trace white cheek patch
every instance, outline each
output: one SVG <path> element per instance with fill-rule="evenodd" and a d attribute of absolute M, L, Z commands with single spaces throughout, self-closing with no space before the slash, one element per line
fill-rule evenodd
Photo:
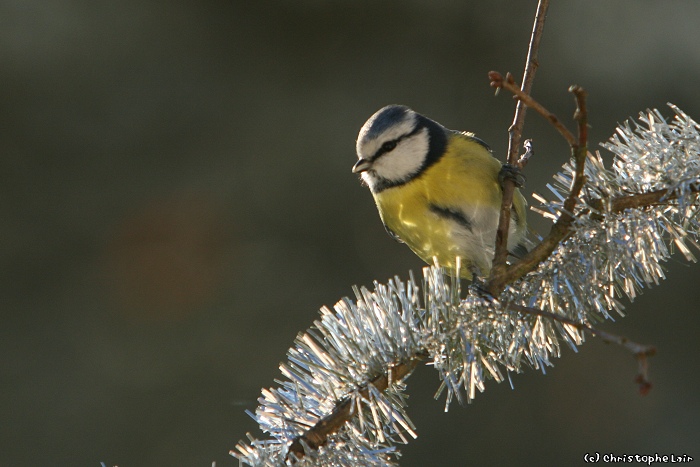
<path fill-rule="evenodd" d="M 373 164 L 372 169 L 378 176 L 391 181 L 398 181 L 405 180 L 418 173 L 424 162 L 428 153 L 429 147 L 428 129 L 423 127 L 420 131 L 409 137 L 405 138 L 399 142 L 396 148 L 378 158 Z"/>

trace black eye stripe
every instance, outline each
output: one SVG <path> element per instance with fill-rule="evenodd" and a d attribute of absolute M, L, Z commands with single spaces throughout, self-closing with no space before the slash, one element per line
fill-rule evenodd
<path fill-rule="evenodd" d="M 425 127 L 422 125 L 417 125 L 412 131 L 393 140 L 388 141 L 383 143 L 372 158 L 373 161 L 385 154 L 392 151 L 398 144 L 398 143 L 407 138 L 416 134 Z"/>
<path fill-rule="evenodd" d="M 388 141 L 384 143 L 381 147 L 381 149 L 385 152 L 389 152 L 394 149 L 397 145 L 398 141 L 394 140 L 390 141 Z"/>

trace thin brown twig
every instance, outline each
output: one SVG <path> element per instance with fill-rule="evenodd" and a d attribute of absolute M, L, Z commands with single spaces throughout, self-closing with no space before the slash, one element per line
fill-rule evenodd
<path fill-rule="evenodd" d="M 610 333 L 596 328 L 589 324 L 576 321 L 564 316 L 559 315 L 548 311 L 532 308 L 510 303 L 507 303 L 505 309 L 511 309 L 526 314 L 544 317 L 557 321 L 563 324 L 572 326 L 582 331 L 588 332 L 595 337 L 599 337 L 605 342 L 619 345 L 630 351 L 638 361 L 639 371 L 634 381 L 639 384 L 639 390 L 641 395 L 646 395 L 651 388 L 651 384 L 648 378 L 648 358 L 654 356 L 657 351 L 655 347 L 651 345 L 637 343 L 625 337 Z"/>
<path fill-rule="evenodd" d="M 497 270 L 494 267 L 484 289 L 494 296 L 499 296 L 506 285 L 522 277 L 529 272 L 533 270 L 553 252 L 560 242 L 570 234 L 572 224 L 575 219 L 573 214 L 581 190 L 585 182 L 584 171 L 587 154 L 587 119 L 586 92 L 580 86 L 572 86 L 569 91 L 574 94 L 577 104 L 577 108 L 574 115 L 578 123 L 578 139 L 561 124 L 559 125 L 566 131 L 560 131 L 570 145 L 575 167 L 574 177 L 570 191 L 563 205 L 564 209 L 546 237 L 528 253 L 510 267 Z M 533 108 L 542 108 L 541 115 L 553 115 L 542 106 L 529 96 L 525 98 L 534 104 Z M 513 92 L 519 92 L 517 86 L 502 86 Z M 492 71 L 492 75 L 500 75 Z M 504 84 L 509 80 L 501 80 Z"/>
<path fill-rule="evenodd" d="M 659 202 L 663 199 L 676 199 L 676 194 L 670 193 L 665 189 L 642 193 L 639 193 L 616 197 L 610 200 L 598 199 L 587 201 L 587 205 L 599 212 L 608 212 L 615 213 L 623 211 L 626 209 L 631 209 L 650 206 Z M 700 187 L 690 187 L 690 191 L 694 193 L 700 192 Z"/>
<path fill-rule="evenodd" d="M 590 206 L 591 210 L 584 210 L 580 215 L 589 215 L 592 219 L 599 220 L 603 220 L 606 214 L 613 214 L 621 212 L 627 209 L 632 209 L 643 208 L 656 205 L 663 200 L 672 200 L 677 198 L 677 194 L 673 192 L 670 193 L 665 189 L 642 193 L 638 193 L 620 196 L 609 199 L 591 199 L 586 201 L 587 206 Z M 692 186 L 687 190 L 691 193 L 700 193 L 700 186 Z"/>
<path fill-rule="evenodd" d="M 503 192 L 492 267 L 491 276 L 502 274 L 506 267 L 506 262 L 508 253 L 507 248 L 511 210 L 516 183 L 514 179 L 504 179 L 503 184 Z M 533 84 L 536 71 L 539 65 L 538 60 L 538 53 L 549 4 L 549 0 L 539 0 L 529 44 L 521 90 L 524 94 L 529 95 Z M 528 159 L 519 160 L 517 156 L 523 131 L 526 108 L 526 103 L 520 99 L 516 105 L 513 123 L 509 128 L 509 144 L 506 162 L 522 170 Z"/>
<path fill-rule="evenodd" d="M 500 73 L 494 71 L 489 72 L 490 85 L 497 89 L 505 89 L 512 93 L 518 100 L 525 103 L 526 105 L 534 110 L 553 125 L 557 131 L 561 134 L 570 146 L 576 143 L 577 139 L 564 125 L 555 114 L 550 112 L 538 102 L 529 95 L 522 92 L 515 82 L 513 76 L 508 72 L 504 78 Z"/>
<path fill-rule="evenodd" d="M 537 8 L 528 50 L 521 89 L 524 94 L 530 95 L 536 71 L 539 66 L 538 58 L 538 54 L 549 4 L 549 0 L 539 0 Z M 509 143 L 507 157 L 507 162 L 511 164 L 516 164 L 518 151 L 524 125 L 526 110 L 526 104 L 522 100 L 517 102 L 513 122 L 508 131 L 509 135 Z"/>
<path fill-rule="evenodd" d="M 336 432 L 355 415 L 354 397 L 346 396 L 336 404 L 334 410 L 320 420 L 313 426 L 301 435 L 294 439 L 287 452 L 287 460 L 294 463 L 305 456 L 305 448 L 317 449 L 328 441 L 329 436 Z M 418 354 L 408 361 L 390 367 L 387 373 L 378 376 L 372 380 L 364 387 L 358 391 L 360 398 L 369 398 L 369 385 L 373 386 L 379 391 L 384 391 L 392 385 L 402 381 L 410 375 L 420 362 L 426 358 L 428 354 Z"/>
<path fill-rule="evenodd" d="M 563 205 L 565 213 L 562 215 L 567 217 L 563 221 L 570 225 L 573 220 L 573 214 L 579 194 L 585 183 L 585 177 L 584 172 L 587 155 L 587 115 L 586 98 L 587 94 L 584 89 L 579 86 L 574 85 L 568 89 L 576 97 L 577 106 L 574 117 L 578 124 L 578 135 L 577 144 L 571 145 L 572 155 L 575 164 L 575 169 L 573 182 L 568 196 Z"/>

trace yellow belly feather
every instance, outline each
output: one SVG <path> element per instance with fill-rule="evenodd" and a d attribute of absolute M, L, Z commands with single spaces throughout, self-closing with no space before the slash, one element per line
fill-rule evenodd
<path fill-rule="evenodd" d="M 403 185 L 385 190 L 376 195 L 375 199 L 382 221 L 422 259 L 431 264 L 434 256 L 446 268 L 454 270 L 457 255 L 462 259 L 461 277 L 471 278 L 473 269 L 478 269 L 482 276 L 490 271 L 502 193 L 498 179 L 501 163 L 484 147 L 465 136 L 456 134 L 450 136 L 446 154 L 417 178 Z M 431 204 L 446 207 L 457 207 L 469 214 L 474 225 L 471 232 L 456 225 L 454 221 L 438 215 L 429 208 Z M 516 190 L 514 204 L 523 228 L 510 228 L 514 243 L 509 240 L 509 245 L 517 244 L 524 232 L 525 200 Z"/>

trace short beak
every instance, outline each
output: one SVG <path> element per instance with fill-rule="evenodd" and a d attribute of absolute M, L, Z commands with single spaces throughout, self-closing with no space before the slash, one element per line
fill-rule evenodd
<path fill-rule="evenodd" d="M 366 171 L 370 168 L 372 164 L 369 160 L 361 158 L 360 158 L 352 168 L 352 172 L 355 173 L 361 173 Z"/>

